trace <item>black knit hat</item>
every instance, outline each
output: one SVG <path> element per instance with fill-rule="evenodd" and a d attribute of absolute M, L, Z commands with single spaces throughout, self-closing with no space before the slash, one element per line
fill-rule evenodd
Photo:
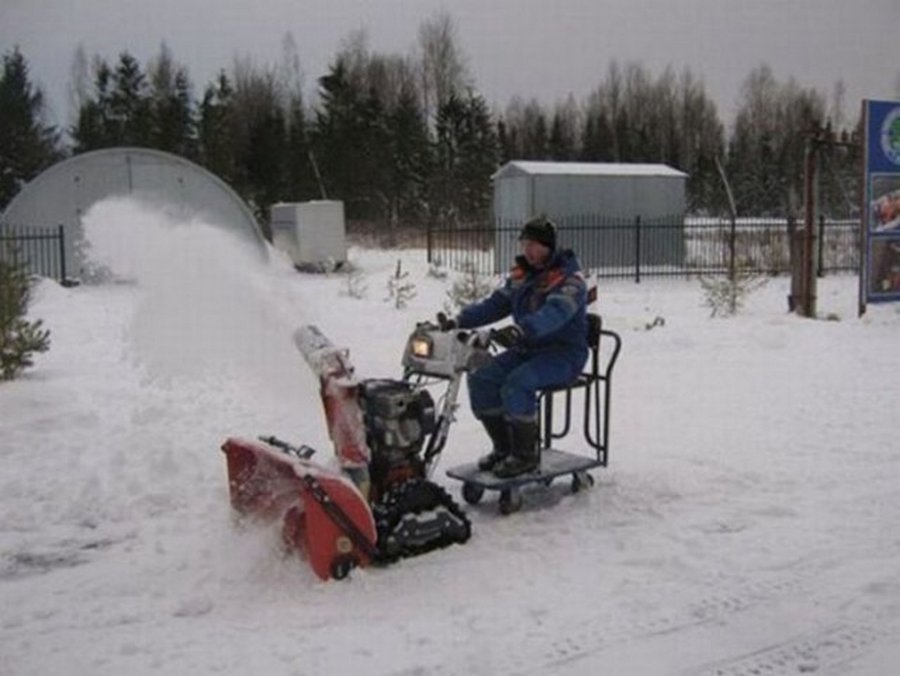
<path fill-rule="evenodd" d="M 539 216 L 526 222 L 519 236 L 519 240 L 530 240 L 538 242 L 553 250 L 556 248 L 556 225 L 545 216 Z"/>

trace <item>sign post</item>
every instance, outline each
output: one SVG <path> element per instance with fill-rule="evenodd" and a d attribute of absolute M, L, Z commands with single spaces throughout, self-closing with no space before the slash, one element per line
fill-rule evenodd
<path fill-rule="evenodd" d="M 861 250 L 859 314 L 864 314 L 867 303 L 900 301 L 900 101 L 863 100 L 864 149 L 861 232 Z"/>

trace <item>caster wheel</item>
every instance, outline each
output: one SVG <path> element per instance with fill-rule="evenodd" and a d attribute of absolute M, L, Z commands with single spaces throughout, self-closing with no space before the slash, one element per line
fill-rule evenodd
<path fill-rule="evenodd" d="M 331 564 L 330 570 L 332 578 L 337 580 L 341 580 L 347 577 L 357 563 L 355 557 L 342 556 L 333 560 Z"/>
<path fill-rule="evenodd" d="M 522 497 L 520 491 L 513 489 L 508 489 L 501 492 L 499 503 L 499 509 L 501 514 L 505 515 L 509 515 L 520 510 L 522 506 Z"/>
<path fill-rule="evenodd" d="M 571 489 L 574 494 L 590 488 L 595 484 L 594 479 L 592 475 L 585 471 L 573 474 Z"/>
<path fill-rule="evenodd" d="M 467 482 L 463 484 L 462 491 L 462 497 L 467 504 L 474 505 L 478 504 L 482 498 L 484 493 L 484 488 L 474 484 Z"/>

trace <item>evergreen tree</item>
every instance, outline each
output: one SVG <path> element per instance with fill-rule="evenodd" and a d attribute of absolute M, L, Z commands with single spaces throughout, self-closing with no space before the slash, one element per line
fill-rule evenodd
<path fill-rule="evenodd" d="M 86 98 L 81 105 L 72 133 L 76 153 L 105 147 L 122 146 L 152 147 L 154 139 L 153 112 L 149 87 L 138 61 L 129 52 L 123 52 L 114 71 L 104 60 L 96 59 L 94 65 L 95 77 L 93 95 Z"/>
<path fill-rule="evenodd" d="M 578 144 L 579 128 L 580 124 L 579 115 L 574 99 L 571 97 L 564 103 L 556 106 L 553 114 L 548 141 L 548 150 L 549 158 L 555 161 L 572 161 L 577 159 L 579 153 Z"/>
<path fill-rule="evenodd" d="M 30 298 L 31 280 L 18 259 L 17 252 L 10 247 L 0 253 L 0 380 L 12 380 L 23 370 L 32 365 L 32 355 L 36 352 L 43 352 L 49 349 L 49 331 L 43 328 L 41 319 L 30 321 L 25 318 Z"/>
<path fill-rule="evenodd" d="M 247 141 L 241 162 L 242 178 L 241 184 L 251 197 L 251 202 L 257 212 L 257 216 L 264 225 L 268 223 L 268 206 L 281 200 L 285 192 L 284 181 L 286 174 L 285 167 L 287 130 L 284 112 L 278 105 L 267 105 L 261 107 L 252 118 L 248 120 Z"/>
<path fill-rule="evenodd" d="M 99 148 L 110 147 L 117 145 L 117 139 L 113 126 L 112 113 L 110 105 L 113 72 L 105 61 L 98 59 L 94 63 L 94 75 L 93 96 L 84 93 L 77 115 L 76 121 L 71 133 L 74 143 L 74 150 L 76 154 Z"/>
<path fill-rule="evenodd" d="M 526 103 L 516 96 L 507 107 L 504 119 L 504 129 L 506 137 L 505 144 L 500 146 L 502 154 L 512 159 L 529 160 L 545 160 L 550 159 L 548 128 L 545 112 L 537 100 L 533 99 Z"/>
<path fill-rule="evenodd" d="M 388 134 L 384 110 L 376 90 L 363 91 L 353 82 L 346 57 L 339 56 L 326 75 L 319 79 L 321 106 L 317 111 L 313 146 L 329 196 L 344 200 L 348 219 L 370 220 L 386 213 L 383 196 L 386 192 L 382 164 L 388 155 Z"/>
<path fill-rule="evenodd" d="M 190 79 L 185 68 L 175 62 L 165 43 L 161 48 L 159 57 L 149 67 L 149 78 L 150 82 L 149 101 L 151 121 L 151 130 L 150 143 L 152 147 L 193 159 L 196 155 L 195 126 Z"/>
<path fill-rule="evenodd" d="M 549 144 L 549 136 L 546 113 L 535 99 L 526 107 L 522 127 L 522 158 L 541 161 L 550 159 Z"/>
<path fill-rule="evenodd" d="M 591 162 L 612 162 L 614 145 L 613 134 L 606 112 L 601 109 L 588 112 L 582 136 L 581 149 L 581 160 Z"/>
<path fill-rule="evenodd" d="M 492 200 L 490 178 L 497 167 L 499 150 L 496 136 L 487 106 L 481 97 L 471 92 L 465 99 L 453 95 L 438 111 L 436 138 L 434 190 L 431 204 L 433 217 L 440 223 L 451 225 L 472 222 L 482 222 L 490 217 L 489 208 Z"/>
<path fill-rule="evenodd" d="M 250 204 L 268 236 L 269 205 L 281 200 L 285 192 L 287 141 L 286 107 L 282 89 L 275 72 L 271 70 L 260 71 L 247 61 L 235 66 L 235 86 L 230 105 L 230 138 L 233 148 L 235 162 L 233 184 L 236 189 Z"/>
<path fill-rule="evenodd" d="M 396 107 L 388 116 L 387 123 L 389 149 L 386 160 L 389 168 L 388 197 L 390 224 L 405 225 L 421 223 L 427 207 L 427 185 L 431 170 L 431 155 L 426 120 L 414 90 L 411 86 L 405 89 Z"/>
<path fill-rule="evenodd" d="M 306 113 L 301 96 L 295 95 L 289 106 L 287 124 L 287 143 L 285 200 L 302 201 L 326 197 L 320 190 L 317 161 L 312 150 Z"/>
<path fill-rule="evenodd" d="M 127 51 L 120 54 L 119 62 L 113 74 L 113 86 L 109 98 L 109 107 L 115 144 L 129 146 L 148 146 L 152 145 L 153 127 L 151 104 L 147 81 L 138 61 Z"/>
<path fill-rule="evenodd" d="M 22 185 L 61 157 L 58 147 L 58 135 L 54 127 L 44 123 L 42 119 L 45 111 L 42 92 L 30 82 L 26 60 L 17 47 L 3 56 L 3 66 L 0 75 L 0 117 L 3 121 L 0 133 L 0 212 L 20 189 Z"/>
<path fill-rule="evenodd" d="M 236 179 L 236 168 L 235 147 L 233 139 L 233 88 L 228 76 L 221 70 L 215 81 L 206 87 L 200 106 L 197 132 L 198 156 L 200 163 L 210 171 L 231 185 Z"/>
<path fill-rule="evenodd" d="M 500 118 L 497 122 L 497 136 L 499 152 L 499 162 L 502 165 L 519 158 L 516 141 L 517 137 L 516 129 L 509 127 L 504 119 Z"/>
<path fill-rule="evenodd" d="M 327 74 L 319 78 L 319 96 L 321 103 L 315 114 L 316 118 L 313 133 L 313 146 L 316 157 L 321 159 L 319 164 L 324 188 L 329 197 L 347 200 L 351 193 L 351 175 L 354 149 L 350 146 L 357 141 L 358 133 L 355 129 L 356 124 L 357 94 L 349 83 L 345 61 L 340 58 L 331 65 Z M 345 203 L 349 217 L 355 216 L 356 209 Z"/>
<path fill-rule="evenodd" d="M 693 213 L 710 212 L 716 213 L 724 211 L 727 199 L 716 165 L 717 158 L 723 157 L 725 148 L 725 133 L 715 105 L 708 96 L 702 83 L 695 78 L 689 69 L 685 69 L 681 74 L 676 87 L 674 103 L 674 148 L 677 154 L 669 160 L 675 166 L 688 174 L 687 185 L 688 211 Z"/>

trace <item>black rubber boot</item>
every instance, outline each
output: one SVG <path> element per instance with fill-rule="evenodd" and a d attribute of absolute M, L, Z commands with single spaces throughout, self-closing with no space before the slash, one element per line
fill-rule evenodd
<path fill-rule="evenodd" d="M 538 447 L 538 424 L 534 421 L 513 420 L 508 422 L 511 453 L 506 459 L 494 466 L 493 473 L 499 478 L 511 478 L 537 470 L 540 465 L 540 451 Z"/>
<path fill-rule="evenodd" d="M 480 458 L 477 464 L 480 471 L 491 471 L 497 464 L 505 459 L 510 453 L 510 432 L 506 421 L 504 417 L 500 415 L 488 415 L 479 419 L 487 431 L 493 445 L 493 449 L 491 453 Z"/>

